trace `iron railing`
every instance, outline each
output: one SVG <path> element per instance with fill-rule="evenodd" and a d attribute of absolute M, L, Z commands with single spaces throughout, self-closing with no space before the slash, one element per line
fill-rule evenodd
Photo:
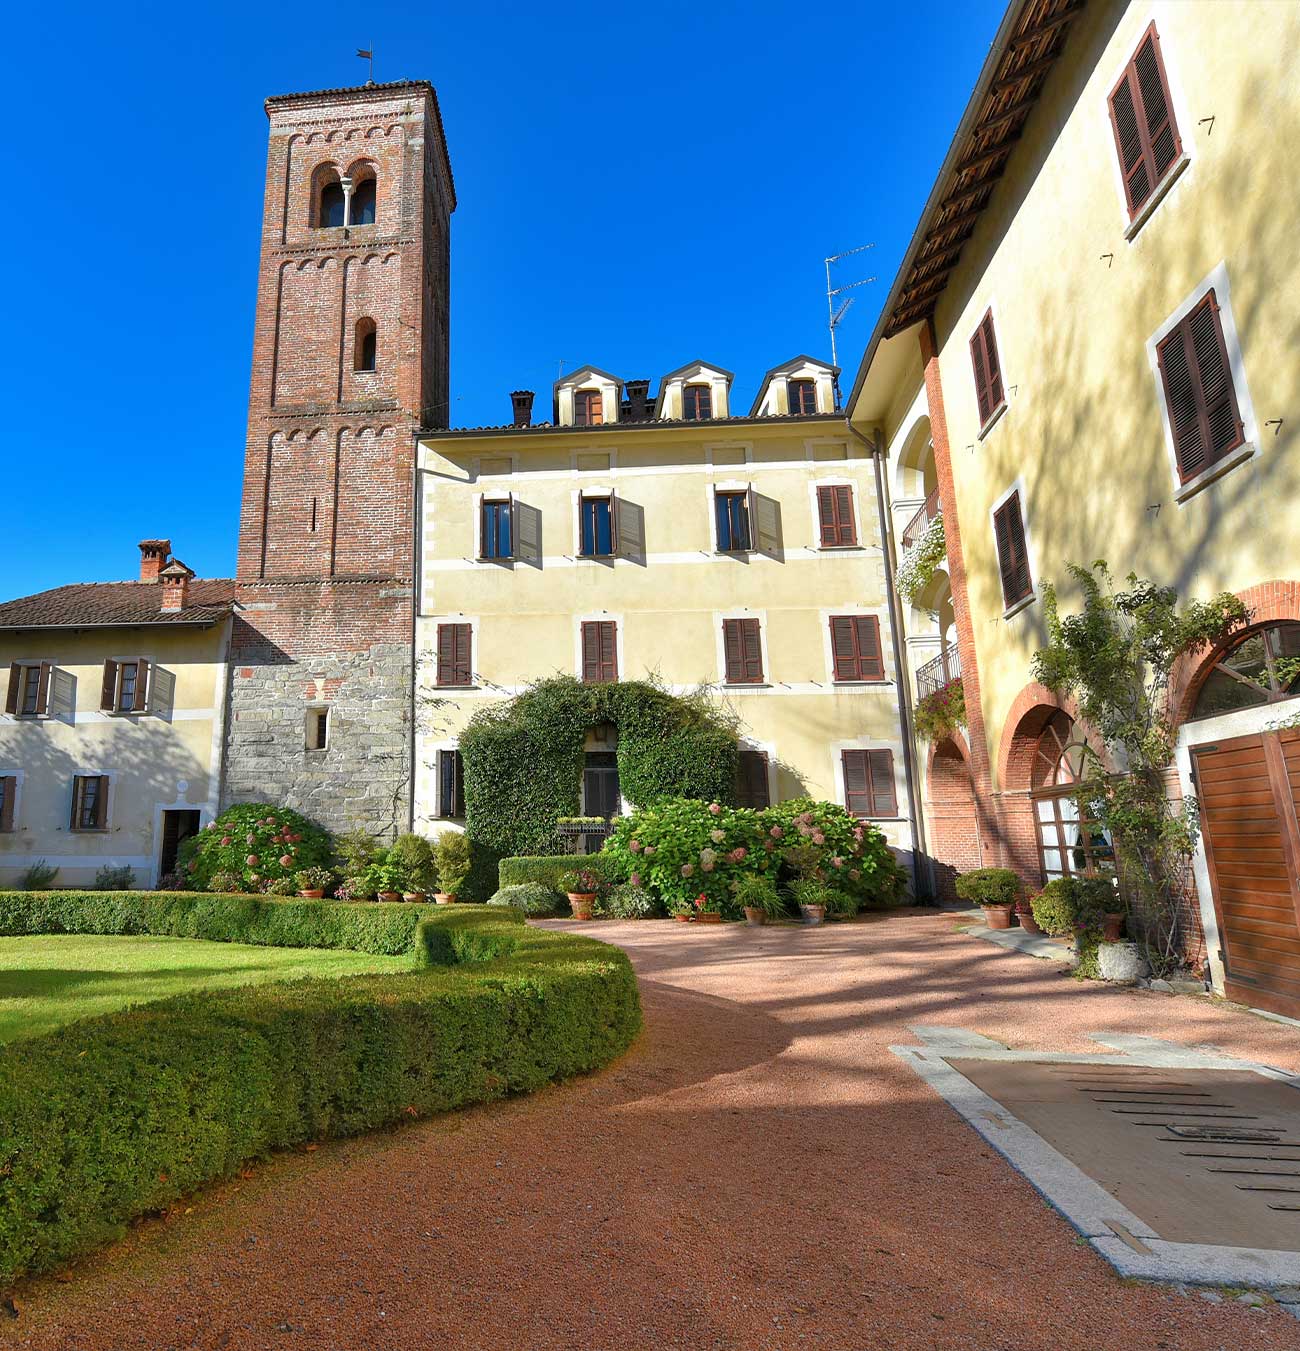
<path fill-rule="evenodd" d="M 566 852 L 577 854 L 599 852 L 605 842 L 613 833 L 616 823 L 612 820 L 604 820 L 599 822 L 578 821 L 564 822 L 557 825 L 557 833 L 565 840 Z"/>
<path fill-rule="evenodd" d="M 924 698 L 936 692 L 955 679 L 961 677 L 961 663 L 958 649 L 954 646 L 945 649 L 936 656 L 916 669 L 916 683 L 919 698 Z"/>
<path fill-rule="evenodd" d="M 931 521 L 941 513 L 941 508 L 938 489 L 936 488 L 928 496 L 904 528 L 901 538 L 901 545 L 904 552 L 910 549 L 920 538 Z"/>

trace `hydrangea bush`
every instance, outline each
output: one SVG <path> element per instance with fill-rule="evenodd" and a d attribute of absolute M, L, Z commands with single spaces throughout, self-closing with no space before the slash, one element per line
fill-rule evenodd
<path fill-rule="evenodd" d="M 237 882 L 236 886 L 223 885 L 221 889 L 254 893 L 270 891 L 270 885 L 287 878 L 291 883 L 299 869 L 328 865 L 331 859 L 331 840 L 326 832 L 292 810 L 261 804 L 240 804 L 231 807 L 181 846 L 179 868 L 194 890 L 207 890 L 214 877 L 219 875 L 223 883 Z"/>

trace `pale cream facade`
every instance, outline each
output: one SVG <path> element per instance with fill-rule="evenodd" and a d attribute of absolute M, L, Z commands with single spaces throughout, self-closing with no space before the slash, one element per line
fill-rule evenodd
<path fill-rule="evenodd" d="M 137 887 L 153 887 L 176 839 L 217 815 L 230 620 L 229 614 L 194 628 L 170 622 L 134 627 L 0 630 L 0 683 L 7 682 L 12 664 L 49 667 L 48 701 L 45 713 L 0 712 L 0 779 L 12 784 L 13 802 L 0 835 L 0 887 L 15 885 L 29 866 L 41 860 L 59 869 L 56 886 L 75 887 L 92 884 L 100 867 L 131 867 Z M 106 661 L 134 663 L 148 661 L 143 709 L 123 712 L 103 711 Z M 77 779 L 99 779 L 104 798 L 101 820 L 83 829 L 73 813 Z"/>
<path fill-rule="evenodd" d="M 943 654 L 959 669 L 959 637 L 971 716 L 964 744 L 938 762 L 950 800 L 958 761 L 986 810 L 961 864 L 1011 862 L 1037 882 L 1050 875 L 1052 858 L 1035 850 L 1024 799 L 1031 793 L 1017 739 L 1037 732 L 1048 706 L 1031 684 L 1030 659 L 1045 640 L 1042 583 L 1056 583 L 1065 613 L 1079 600 L 1066 566 L 1104 558 L 1121 581 L 1130 570 L 1196 599 L 1234 591 L 1266 618 L 1279 618 L 1270 587 L 1300 579 L 1296 502 L 1300 499 L 1300 364 L 1296 358 L 1296 317 L 1300 312 L 1300 234 L 1291 160 L 1300 134 L 1300 5 L 1097 0 L 1078 11 L 1042 85 L 1006 97 L 1034 100 L 988 195 L 962 198 L 961 163 L 979 165 L 963 135 L 988 115 L 989 99 L 1014 86 L 1006 68 L 1029 6 L 1013 3 L 853 388 L 849 410 L 854 424 L 886 446 L 894 544 L 901 562 L 903 530 L 919 515 L 944 513 L 949 556 L 903 621 L 913 668 L 929 663 L 930 689 Z M 1241 428 L 1238 444 L 1203 470 L 1180 473 L 1159 355 L 1170 335 L 1213 291 Z M 1111 110 L 1111 98 L 1134 69 L 1153 105 L 1160 98 L 1144 46 L 1155 33 L 1179 148 L 1139 209 L 1128 201 Z M 948 202 L 951 220 L 974 200 L 974 223 L 950 272 L 929 283 L 930 315 L 906 307 L 916 259 L 943 249 L 924 242 Z M 1008 601 L 994 522 L 1010 502 L 1019 501 L 1030 586 Z M 1179 766 L 1184 791 L 1193 791 L 1189 747 L 1278 717 L 1276 707 L 1183 726 Z M 1002 396 L 997 409 L 980 409 L 973 347 L 987 315 L 996 339 Z M 921 792 L 933 854 L 944 856 L 931 822 L 952 808 L 925 778 L 937 765 L 931 748 L 920 746 Z M 1211 883 L 1203 848 L 1197 866 L 1208 957 L 1222 978 Z"/>
<path fill-rule="evenodd" d="M 906 787 L 873 466 L 869 452 L 832 410 L 826 379 L 827 401 L 815 416 L 723 418 L 708 422 L 642 420 L 596 426 L 550 425 L 427 434 L 419 445 L 420 590 L 417 625 L 417 740 L 416 829 L 459 824 L 441 797 L 436 754 L 453 747 L 473 712 L 558 672 L 584 678 L 583 624 L 611 624 L 616 679 L 658 678 L 677 691 L 711 685 L 741 719 L 745 746 L 765 755 L 770 800 L 806 795 L 845 803 L 844 750 L 885 750 L 892 756 L 892 808 L 874 818 L 893 845 L 910 850 Z M 869 679 L 837 678 L 830 642 L 832 617 L 869 617 L 878 635 L 880 669 Z M 723 634 L 731 620 L 757 621 L 761 671 L 730 681 Z M 469 686 L 439 685 L 439 630 L 451 624 L 470 631 Z M 852 505 L 853 542 L 824 545 L 818 489 L 842 487 Z M 608 557 L 585 557 L 582 512 L 593 499 L 607 502 L 617 530 Z M 510 503 L 515 533 L 510 558 L 484 558 L 484 503 Z M 749 541 L 720 538 L 718 495 L 731 495 L 753 531 Z M 674 374 L 671 384 L 730 381 L 728 373 L 694 365 Z M 567 423 L 573 392 L 563 381 L 554 400 Z M 672 386 L 658 396 L 675 410 L 681 391 Z M 568 379 L 593 387 L 589 367 Z M 726 388 L 714 391 L 715 409 L 726 398 Z"/>

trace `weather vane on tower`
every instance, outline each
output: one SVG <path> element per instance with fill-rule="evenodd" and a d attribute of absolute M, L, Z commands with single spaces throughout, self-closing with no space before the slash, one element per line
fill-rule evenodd
<path fill-rule="evenodd" d="M 370 49 L 357 49 L 356 57 L 367 60 L 369 64 L 367 85 L 374 85 L 373 74 L 373 41 Z"/>

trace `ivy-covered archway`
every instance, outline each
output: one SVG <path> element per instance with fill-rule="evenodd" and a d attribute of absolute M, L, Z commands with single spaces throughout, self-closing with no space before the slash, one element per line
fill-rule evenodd
<path fill-rule="evenodd" d="M 637 806 L 671 795 L 733 803 L 738 741 L 736 722 L 705 691 L 678 697 L 654 682 L 635 681 L 589 684 L 565 675 L 541 681 L 508 701 L 479 711 L 458 739 L 463 762 L 467 833 L 474 842 L 501 855 L 557 853 L 562 846 L 555 827 L 558 819 L 578 812 L 586 735 L 593 727 L 610 723 L 618 730 L 617 761 L 622 795 Z"/>

